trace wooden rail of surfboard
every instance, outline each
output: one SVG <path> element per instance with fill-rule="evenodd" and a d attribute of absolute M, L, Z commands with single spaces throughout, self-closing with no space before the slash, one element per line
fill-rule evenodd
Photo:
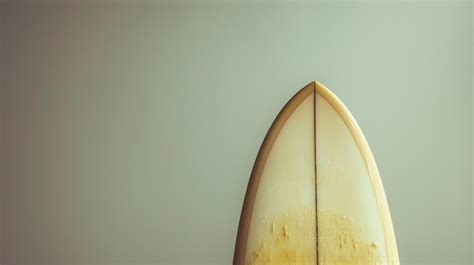
<path fill-rule="evenodd" d="M 245 261 L 246 249 L 248 237 L 249 227 L 252 216 L 256 193 L 265 164 L 272 147 L 280 131 L 292 113 L 307 96 L 314 92 L 320 94 L 335 110 L 343 120 L 354 139 L 360 151 L 365 163 L 377 202 L 378 207 L 382 224 L 388 263 L 395 265 L 400 264 L 393 225 L 385 193 L 378 169 L 372 152 L 359 126 L 350 112 L 340 99 L 321 83 L 313 81 L 307 85 L 291 98 L 276 117 L 269 130 L 259 150 L 249 181 L 244 201 L 236 240 L 233 263 L 235 265 L 244 265 Z"/>

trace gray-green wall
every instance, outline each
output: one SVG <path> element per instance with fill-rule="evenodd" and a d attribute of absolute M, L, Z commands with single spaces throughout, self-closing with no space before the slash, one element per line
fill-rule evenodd
<path fill-rule="evenodd" d="M 4 111 L 3 107 L 5 85 L 4 80 L 5 75 L 3 73 L 6 68 L 6 63 L 0 63 L 0 264 L 2 264 L 3 258 L 3 204 L 4 200 L 3 198 L 4 194 L 3 190 L 4 186 L 4 173 L 5 159 L 4 136 Z M 0 38 L 0 61 L 4 62 L 6 58 L 5 56 L 6 54 L 4 47 L 4 38 Z M 0 9 L 0 32 L 4 33 L 4 15 L 2 9 Z"/>
<path fill-rule="evenodd" d="M 304 4 L 139 4 L 0 4 L 4 21 L 0 38 L 5 43 L 2 77 L 6 84 L 2 100 L 5 144 L 2 148 L 4 178 L 0 184 L 3 207 L 1 214 L 1 251 L 4 265 L 40 263 L 44 264 L 207 263 L 230 264 L 241 205 L 251 168 L 259 146 L 273 119 L 283 105 L 300 87 L 313 80 L 323 82 L 344 101 L 359 122 L 375 154 L 389 201 L 403 264 L 428 263 L 467 263 L 471 260 L 472 210 L 472 111 L 472 12 L 471 3 L 445 3 L 407 4 L 336 3 Z"/>

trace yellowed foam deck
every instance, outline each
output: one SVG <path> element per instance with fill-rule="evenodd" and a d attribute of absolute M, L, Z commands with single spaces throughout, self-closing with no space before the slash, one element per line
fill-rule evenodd
<path fill-rule="evenodd" d="M 295 95 L 282 110 L 271 127 L 259 152 L 250 180 L 242 212 L 233 263 L 237 265 L 244 264 L 345 264 L 399 264 L 398 254 L 391 219 L 380 178 L 372 155 L 363 135 L 352 116 L 339 99 L 320 83 L 312 82 Z"/>

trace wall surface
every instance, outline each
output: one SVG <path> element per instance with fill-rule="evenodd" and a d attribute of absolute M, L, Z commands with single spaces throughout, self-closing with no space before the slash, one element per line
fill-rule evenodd
<path fill-rule="evenodd" d="M 3 98 L 5 145 L 2 151 L 5 157 L 5 177 L 1 184 L 4 209 L 1 246 L 5 264 L 100 264 L 205 263 L 230 264 L 241 206 L 250 171 L 260 144 L 273 119 L 284 104 L 297 90 L 312 80 L 318 80 L 330 88 L 343 100 L 359 122 L 377 158 L 392 214 L 403 264 L 468 263 L 471 258 L 472 89 L 472 9 L 469 3 L 446 3 L 423 4 L 229 4 L 0 4 L 6 18 L 0 35 L 5 44 L 6 57 L 2 62 L 6 90 Z"/>
<path fill-rule="evenodd" d="M 4 146 L 4 111 L 3 107 L 4 107 L 3 101 L 5 97 L 4 96 L 5 87 L 4 78 L 5 75 L 4 72 L 6 64 L 5 63 L 0 63 L 0 264 L 3 264 L 3 216 L 3 206 L 4 198 L 3 200 L 4 191 L 3 193 L 4 183 L 4 157 L 6 153 Z M 4 56 L 6 55 L 4 47 L 4 38 L 0 38 L 0 61 L 5 62 L 6 57 Z M 4 32 L 4 18 L 3 9 L 0 9 L 0 32 Z"/>

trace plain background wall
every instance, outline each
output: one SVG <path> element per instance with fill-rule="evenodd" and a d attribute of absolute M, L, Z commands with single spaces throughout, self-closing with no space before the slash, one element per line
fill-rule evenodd
<path fill-rule="evenodd" d="M 4 183 L 3 179 L 4 177 L 4 161 L 5 163 L 4 154 L 5 156 L 4 139 L 4 104 L 3 105 L 5 86 L 4 79 L 5 75 L 3 74 L 6 67 L 6 63 L 0 63 L 0 264 L 2 264 L 3 256 L 3 209 L 3 199 L 4 191 L 3 193 Z M 0 36 L 0 61 L 5 62 L 6 56 L 5 58 L 6 53 L 4 47 L 4 38 Z M 3 33 L 4 31 L 4 18 L 3 13 L 4 12 L 0 11 L 0 32 Z"/>
<path fill-rule="evenodd" d="M 284 104 L 298 89 L 314 79 L 324 83 L 342 99 L 357 119 L 376 157 L 389 202 L 403 263 L 469 263 L 471 259 L 472 205 L 471 197 L 472 147 L 472 9 L 470 3 L 445 3 L 342 4 L 161 4 L 0 4 L 4 22 L 0 38 L 5 43 L 2 77 L 6 88 L 2 97 L 4 141 L 4 178 L 0 184 L 3 207 L 1 215 L 1 247 L 4 265 L 40 263 L 44 264 L 205 263 L 230 264 L 241 206 L 250 171 L 260 144 L 273 119 Z"/>

